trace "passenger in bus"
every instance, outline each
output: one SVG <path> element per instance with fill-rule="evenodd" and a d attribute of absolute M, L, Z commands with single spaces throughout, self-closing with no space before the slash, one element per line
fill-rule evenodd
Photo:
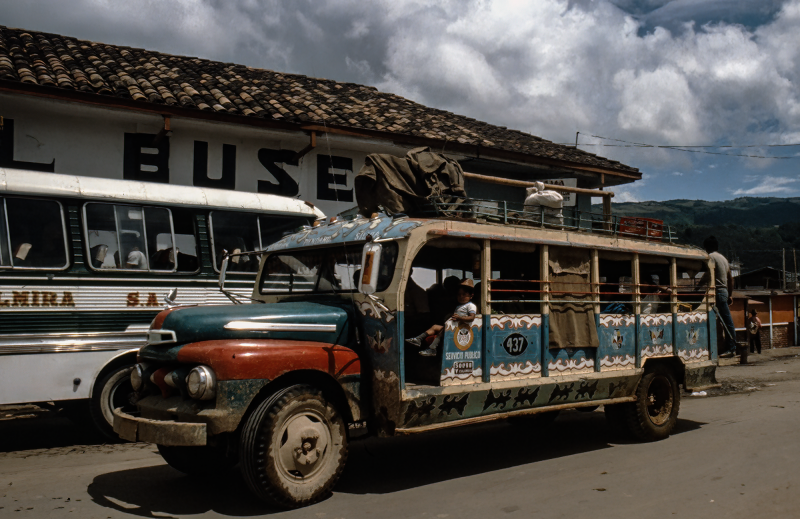
<path fill-rule="evenodd" d="M 471 302 L 474 292 L 474 284 L 472 279 L 465 279 L 460 285 L 458 290 L 457 297 L 458 304 L 453 313 L 448 319 L 449 320 L 471 323 L 475 318 L 477 311 L 475 304 Z M 422 347 L 423 341 L 432 336 L 436 336 L 427 349 L 420 351 L 420 355 L 428 357 L 435 356 L 444 331 L 444 326 L 436 324 L 418 336 L 407 339 L 407 342 L 417 347 Z"/>
<path fill-rule="evenodd" d="M 155 270 L 173 270 L 174 266 L 174 248 L 170 247 L 157 251 L 151 258 L 151 268 Z"/>
<path fill-rule="evenodd" d="M 28 254 L 31 252 L 32 244 L 27 242 L 23 242 L 16 245 L 12 247 L 13 253 L 13 264 L 16 266 L 29 266 L 28 261 Z"/>
<path fill-rule="evenodd" d="M 643 284 L 639 287 L 643 295 L 642 299 L 641 314 L 647 315 L 660 313 L 662 309 L 661 308 L 660 302 L 663 296 L 667 291 L 665 287 L 659 286 L 659 276 L 654 274 L 651 277 L 652 284 Z"/>
<path fill-rule="evenodd" d="M 90 258 L 91 266 L 96 269 L 102 268 L 107 256 L 108 246 L 104 244 L 99 244 L 90 248 Z M 113 267 L 116 268 L 116 265 Z"/>

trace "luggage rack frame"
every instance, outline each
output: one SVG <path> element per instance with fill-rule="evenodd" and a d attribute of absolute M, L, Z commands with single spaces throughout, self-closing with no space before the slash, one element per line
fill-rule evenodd
<path fill-rule="evenodd" d="M 419 216 L 464 220 L 553 229 L 597 233 L 651 241 L 673 243 L 677 242 L 677 237 L 669 225 L 645 218 L 623 217 L 609 214 L 571 210 L 561 217 L 541 206 L 538 211 L 526 210 L 523 203 L 500 200 L 469 198 L 461 201 L 443 197 L 430 197 L 426 205 L 418 212 Z"/>

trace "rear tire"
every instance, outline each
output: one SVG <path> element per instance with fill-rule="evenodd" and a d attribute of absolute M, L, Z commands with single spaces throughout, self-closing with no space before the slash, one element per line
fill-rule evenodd
<path fill-rule="evenodd" d="M 240 457 L 243 476 L 251 490 L 261 499 L 284 508 L 297 508 L 317 502 L 329 496 L 343 469 L 347 456 L 347 439 L 344 421 L 332 402 L 328 401 L 319 389 L 306 385 L 297 385 L 279 391 L 258 405 L 243 426 L 241 438 Z"/>
<path fill-rule="evenodd" d="M 235 457 L 227 455 L 225 447 L 199 446 L 171 446 L 157 445 L 158 451 L 169 466 L 191 477 L 205 477 L 217 475 L 226 472 L 235 466 L 237 461 Z"/>
<path fill-rule="evenodd" d="M 134 400 L 135 394 L 130 382 L 130 374 L 134 365 L 123 365 L 109 372 L 94 385 L 89 409 L 91 418 L 94 425 L 100 433 L 108 439 L 119 440 L 118 436 L 113 430 L 113 410 L 120 407 L 126 412 L 136 411 Z"/>
<path fill-rule="evenodd" d="M 656 365 L 642 377 L 636 391 L 637 400 L 630 404 L 623 404 L 627 429 L 637 438 L 644 441 L 655 441 L 667 438 L 676 427 L 680 404 L 680 388 L 671 370 L 663 365 Z"/>

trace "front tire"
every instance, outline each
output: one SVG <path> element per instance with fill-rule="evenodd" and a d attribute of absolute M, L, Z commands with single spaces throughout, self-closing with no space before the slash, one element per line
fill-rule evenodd
<path fill-rule="evenodd" d="M 272 504 L 285 508 L 297 508 L 317 502 L 329 496 L 343 469 L 347 456 L 347 439 L 344 421 L 333 404 L 316 388 L 306 385 L 297 385 L 279 391 L 258 405 L 243 426 L 241 437 L 240 458 L 243 475 L 250 489 L 260 498 Z"/>
<path fill-rule="evenodd" d="M 120 407 L 126 412 L 134 411 L 136 407 L 133 401 L 135 394 L 130 382 L 130 375 L 133 365 L 124 365 L 113 370 L 107 374 L 95 384 L 89 408 L 92 421 L 98 431 L 107 438 L 114 440 L 119 440 L 118 436 L 113 430 L 113 410 Z"/>
<path fill-rule="evenodd" d="M 656 365 L 652 370 L 647 372 L 641 379 L 636 391 L 637 400 L 625 407 L 627 428 L 637 438 L 644 441 L 653 441 L 666 439 L 676 427 L 680 404 L 680 388 L 671 370 L 663 365 Z"/>

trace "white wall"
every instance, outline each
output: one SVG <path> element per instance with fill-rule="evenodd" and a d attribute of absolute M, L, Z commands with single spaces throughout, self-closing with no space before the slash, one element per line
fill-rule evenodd
<path fill-rule="evenodd" d="M 8 161 L 48 164 L 55 160 L 54 171 L 60 173 L 120 179 L 124 177 L 125 134 L 157 134 L 163 122 L 160 116 L 96 107 L 75 103 L 4 93 L 0 95 L 0 115 L 14 123 L 13 157 L 0 156 L 0 166 L 13 167 Z M 170 184 L 194 185 L 194 163 L 195 141 L 208 142 L 208 178 L 219 179 L 222 174 L 223 144 L 235 145 L 235 190 L 257 192 L 258 179 L 275 183 L 275 179 L 259 161 L 258 154 L 263 148 L 299 151 L 309 144 L 309 137 L 299 132 L 287 132 L 172 117 L 168 161 Z M 280 165 L 299 185 L 298 197 L 313 203 L 329 215 L 351 208 L 355 203 L 320 199 L 317 187 L 317 164 L 319 155 L 352 158 L 352 171 L 346 172 L 346 185 L 337 187 L 341 196 L 353 188 L 353 179 L 363 164 L 368 153 L 389 153 L 403 156 L 408 149 L 382 141 L 339 136 L 317 135 L 317 148 L 302 158 L 298 166 Z M 8 139 L 9 135 L 4 131 L 1 138 Z"/>

